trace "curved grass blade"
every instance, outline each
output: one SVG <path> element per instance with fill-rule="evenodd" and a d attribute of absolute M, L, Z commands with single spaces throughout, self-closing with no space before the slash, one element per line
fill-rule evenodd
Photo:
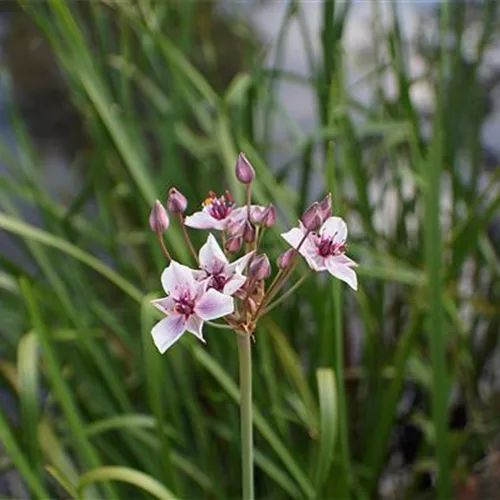
<path fill-rule="evenodd" d="M 338 422 L 336 386 L 335 377 L 333 370 L 329 368 L 319 368 L 316 373 L 320 406 L 320 423 L 319 454 L 316 469 L 316 487 L 319 493 L 326 482 L 333 460 L 337 435 Z"/>
<path fill-rule="evenodd" d="M 30 332 L 22 337 L 18 345 L 17 369 L 18 373 L 19 393 L 21 405 L 21 410 L 25 442 L 30 458 L 34 472 L 41 477 L 40 462 L 40 451 L 37 436 L 37 429 L 40 416 L 40 412 L 39 373 L 38 350 L 38 342 L 34 332 Z"/>
<path fill-rule="evenodd" d="M 116 272 L 96 258 L 65 240 L 43 230 L 12 217 L 0 213 L 0 228 L 30 240 L 37 241 L 45 245 L 55 248 L 80 261 L 109 280 L 137 302 L 141 302 L 143 294 L 133 285 Z"/>
<path fill-rule="evenodd" d="M 85 431 L 88 437 L 94 437 L 100 434 L 115 430 L 126 429 L 157 429 L 157 424 L 155 418 L 149 415 L 133 414 L 127 415 L 119 415 L 110 417 L 93 423 L 88 426 Z M 177 434 L 174 428 L 165 425 L 164 431 L 169 437 L 180 443 L 182 442 L 181 436 Z"/>
<path fill-rule="evenodd" d="M 150 476 L 141 472 L 127 467 L 108 466 L 95 469 L 88 472 L 81 476 L 77 488 L 78 494 L 81 495 L 86 487 L 91 484 L 98 482 L 118 481 L 131 484 L 160 500 L 173 500 L 177 498 L 174 494 L 164 487 L 161 483 Z"/>

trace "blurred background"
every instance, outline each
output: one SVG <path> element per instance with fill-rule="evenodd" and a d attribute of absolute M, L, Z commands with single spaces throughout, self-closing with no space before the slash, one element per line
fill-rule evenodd
<path fill-rule="evenodd" d="M 350 255 L 360 264 L 358 293 L 320 275 L 309 278 L 297 293 L 260 323 L 254 347 L 256 497 L 264 499 L 313 498 L 446 498 L 475 499 L 500 498 L 499 338 L 500 316 L 500 28 L 498 1 L 237 1 L 100 0 L 81 2 L 20 0 L 0 3 L 0 490 L 1 498 L 237 498 L 240 494 L 239 427 L 236 342 L 230 333 L 206 327 L 207 346 L 186 337 L 162 358 L 155 350 L 149 333 L 157 318 L 148 301 L 161 292 L 159 276 L 166 263 L 147 222 L 153 199 L 165 200 L 168 188 L 174 185 L 190 199 L 189 212 L 195 211 L 210 189 L 220 192 L 229 187 L 238 200 L 244 196 L 232 173 L 239 150 L 245 152 L 257 170 L 255 202 L 278 206 L 279 224 L 266 238 L 266 250 L 274 260 L 286 247 L 278 233 L 291 226 L 310 203 L 331 190 L 336 213 L 348 220 Z M 188 263 L 189 256 L 177 227 L 165 235 L 175 257 Z M 205 235 L 192 233 L 198 246 Z"/>

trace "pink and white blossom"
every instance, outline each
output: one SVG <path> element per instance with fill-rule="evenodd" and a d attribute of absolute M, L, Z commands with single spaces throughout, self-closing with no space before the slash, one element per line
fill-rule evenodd
<path fill-rule="evenodd" d="M 242 274 L 246 267 L 254 252 L 250 252 L 234 262 L 229 263 L 224 253 L 213 235 L 209 234 L 207 241 L 200 250 L 199 254 L 200 270 L 194 272 L 195 278 L 202 282 L 206 282 L 208 289 L 212 288 L 226 295 L 231 296 L 243 286 L 248 278 Z"/>
<path fill-rule="evenodd" d="M 228 192 L 224 195 L 217 197 L 212 191 L 209 197 L 204 201 L 202 210 L 195 213 L 185 218 L 185 225 L 193 228 L 202 229 L 224 230 L 228 229 L 229 224 L 245 219 L 244 208 L 237 208 L 232 198 Z"/>
<path fill-rule="evenodd" d="M 153 305 L 167 316 L 154 326 L 151 333 L 156 346 L 162 355 L 169 348 L 187 331 L 193 334 L 200 340 L 205 342 L 202 331 L 204 322 L 222 317 L 234 312 L 234 302 L 232 297 L 223 294 L 213 288 L 208 288 L 208 283 L 204 281 L 200 282 L 195 280 L 193 270 L 172 260 L 172 262 L 162 273 L 161 279 L 162 285 L 168 296 L 163 298 L 152 301 Z"/>
<path fill-rule="evenodd" d="M 347 248 L 346 244 L 347 234 L 347 227 L 344 221 L 340 217 L 331 216 L 323 223 L 317 232 L 308 232 L 304 225 L 300 222 L 298 227 L 292 229 L 286 233 L 282 234 L 282 237 L 305 258 L 309 266 L 316 271 L 322 271 L 326 270 L 333 276 L 345 282 L 353 289 L 357 291 L 357 277 L 353 268 L 358 265 L 345 255 Z"/>

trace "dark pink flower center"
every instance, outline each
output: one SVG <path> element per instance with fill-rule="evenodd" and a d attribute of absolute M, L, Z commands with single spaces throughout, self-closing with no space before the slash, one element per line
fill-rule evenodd
<path fill-rule="evenodd" d="M 205 200 L 204 205 L 207 209 L 211 216 L 217 220 L 221 220 L 225 219 L 230 215 L 233 210 L 235 204 L 230 194 L 227 191 L 227 196 L 216 197 L 215 193 L 210 193 L 210 197 Z"/>
<path fill-rule="evenodd" d="M 187 316 L 193 314 L 195 306 L 195 302 L 188 291 L 185 291 L 178 299 L 174 299 L 176 304 L 175 307 L 175 311 L 180 314 Z"/>
<path fill-rule="evenodd" d="M 229 278 L 225 273 L 225 263 L 218 260 L 215 260 L 211 265 L 209 271 L 207 268 L 203 269 L 205 273 L 207 278 L 210 278 L 208 284 L 208 288 L 213 288 L 218 291 L 222 293 L 224 287 L 227 282 Z"/>
<path fill-rule="evenodd" d="M 334 237 L 323 237 L 321 238 L 317 237 L 316 245 L 317 249 L 319 255 L 325 258 L 330 256 L 334 256 L 344 254 L 347 249 L 347 245 L 344 243 L 334 242 Z"/>
<path fill-rule="evenodd" d="M 209 287 L 214 289 L 220 292 L 222 292 L 227 281 L 228 281 L 226 276 L 222 274 L 211 275 L 211 279 L 209 283 Z"/>

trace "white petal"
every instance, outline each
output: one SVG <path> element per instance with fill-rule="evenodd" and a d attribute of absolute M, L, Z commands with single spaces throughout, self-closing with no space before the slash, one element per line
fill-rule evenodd
<path fill-rule="evenodd" d="M 299 253 L 305 258 L 309 265 L 313 270 L 320 270 L 315 263 L 318 252 L 316 247 L 312 240 L 312 235 L 310 235 L 302 242 L 305 234 L 304 230 L 297 228 L 293 228 L 287 233 L 282 234 L 282 236 L 292 247 L 296 249 L 300 244 Z"/>
<path fill-rule="evenodd" d="M 203 320 L 197 316 L 195 315 L 191 315 L 188 320 L 186 324 L 186 328 L 189 332 L 193 334 L 200 340 L 205 343 L 205 339 L 204 339 L 202 331 L 203 325 Z"/>
<path fill-rule="evenodd" d="M 220 224 L 218 224 L 222 221 L 219 221 L 213 217 L 206 211 L 199 211 L 185 218 L 185 225 L 193 228 L 202 229 L 221 229 Z"/>
<path fill-rule="evenodd" d="M 242 257 L 233 262 L 228 266 L 228 270 L 230 274 L 237 272 L 241 273 L 242 272 L 243 272 L 251 258 L 252 258 L 255 252 L 251 251 Z"/>
<path fill-rule="evenodd" d="M 195 308 L 195 313 L 202 319 L 206 321 L 214 319 L 231 314 L 234 310 L 234 302 L 232 298 L 213 289 L 209 289 L 197 302 Z"/>
<path fill-rule="evenodd" d="M 320 230 L 320 235 L 329 237 L 333 239 L 334 243 L 338 243 L 341 244 L 345 242 L 347 238 L 347 227 L 343 219 L 339 217 L 332 216 L 327 219 L 323 224 Z"/>
<path fill-rule="evenodd" d="M 302 230 L 298 228 L 292 228 L 291 230 L 285 233 L 281 234 L 281 235 L 292 247 L 296 249 L 299 245 L 303 239 L 304 237 L 305 232 Z M 301 248 L 299 251 L 302 250 L 302 245 Z"/>
<path fill-rule="evenodd" d="M 336 263 L 346 265 L 350 267 L 357 267 L 358 265 L 357 263 L 345 255 L 343 254 L 332 257 L 333 259 Z"/>
<path fill-rule="evenodd" d="M 314 254 L 310 253 L 306 253 L 305 258 L 308 264 L 311 268 L 312 270 L 317 271 L 323 271 L 327 269 L 326 263 L 326 259 L 320 255 L 316 253 Z"/>
<path fill-rule="evenodd" d="M 177 314 L 173 314 L 162 320 L 154 326 L 151 332 L 154 342 L 160 353 L 162 354 L 178 340 L 182 335 L 185 332 L 186 324 L 185 316 Z"/>
<path fill-rule="evenodd" d="M 235 273 L 226 283 L 223 290 L 223 294 L 231 296 L 243 286 L 247 279 L 246 277 L 239 273 Z"/>
<path fill-rule="evenodd" d="M 200 267 L 206 269 L 209 273 L 213 272 L 215 266 L 220 267 L 220 262 L 227 264 L 227 259 L 219 245 L 215 237 L 210 233 L 206 242 L 201 248 L 199 252 Z"/>
<path fill-rule="evenodd" d="M 169 296 L 170 297 L 165 297 L 158 299 L 152 300 L 151 303 L 153 306 L 159 310 L 164 313 L 168 313 L 169 311 L 173 310 L 175 306 L 175 302 L 173 298 Z"/>
<path fill-rule="evenodd" d="M 162 286 L 167 293 L 175 293 L 177 289 L 183 290 L 187 289 L 192 290 L 195 288 L 196 282 L 193 274 L 193 270 L 173 260 L 170 265 L 163 271 L 161 278 Z"/>
<path fill-rule="evenodd" d="M 196 300 L 202 297 L 206 292 L 208 286 L 211 280 L 211 276 L 207 278 L 196 282 L 196 286 L 193 292 L 192 291 L 192 295 Z"/>
<path fill-rule="evenodd" d="M 357 280 L 357 276 L 355 272 L 352 268 L 347 265 L 337 263 L 334 258 L 326 259 L 326 264 L 328 272 L 333 276 L 343 281 L 349 285 L 353 290 L 357 290 L 358 284 Z"/>
<path fill-rule="evenodd" d="M 201 281 L 205 279 L 207 279 L 207 274 L 205 271 L 201 270 L 193 270 L 193 275 L 196 281 Z"/>

